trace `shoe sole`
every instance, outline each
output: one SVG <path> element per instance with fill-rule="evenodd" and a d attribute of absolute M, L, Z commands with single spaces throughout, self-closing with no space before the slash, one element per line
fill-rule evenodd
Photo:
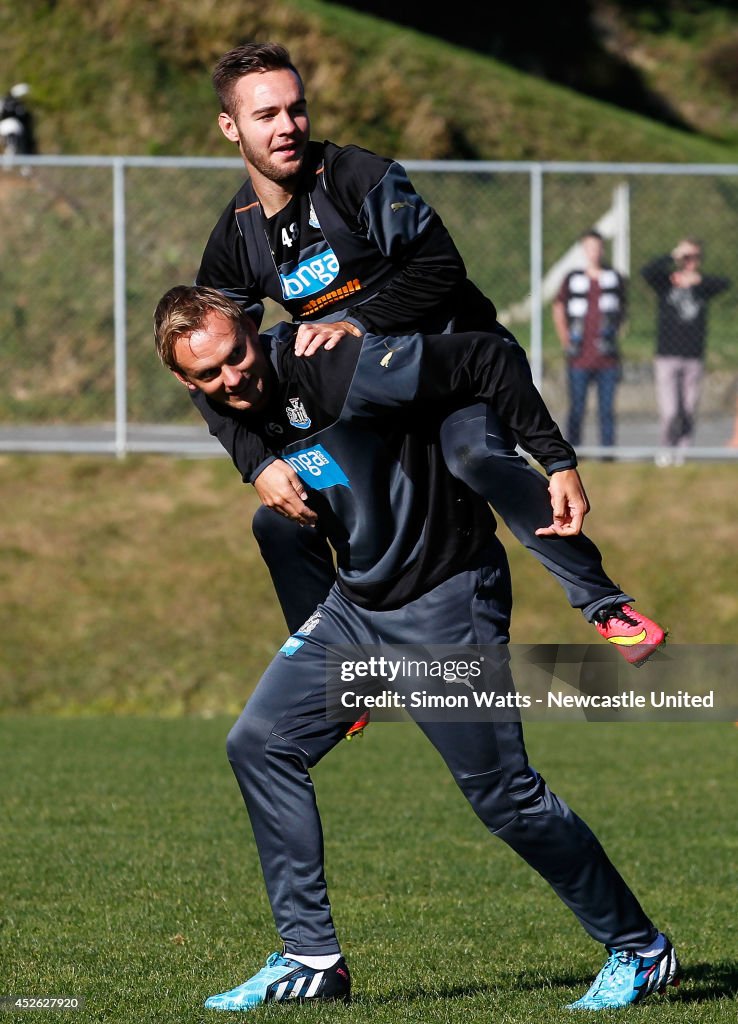
<path fill-rule="evenodd" d="M 343 996 L 314 997 L 302 998 L 298 997 L 294 999 L 284 999 L 278 1002 L 270 999 L 267 1005 L 286 1005 L 298 1003 L 302 1005 L 309 1003 L 342 1003 L 348 1006 L 352 1001 L 352 997 L 350 993 Z"/>
<path fill-rule="evenodd" d="M 665 995 L 669 986 L 678 989 L 681 983 L 681 978 L 677 976 L 673 979 L 665 982 L 658 988 L 647 994 L 635 1002 L 619 1006 L 579 1007 L 572 1004 L 565 1005 L 565 1009 L 575 1012 L 600 1012 L 604 1010 L 620 1010 L 627 1009 L 631 1006 L 640 1005 L 647 999 L 654 995 Z"/>
<path fill-rule="evenodd" d="M 342 1003 L 348 1006 L 352 1001 L 352 997 L 350 993 L 344 996 L 315 997 L 303 998 L 298 997 L 293 999 L 288 998 L 280 1000 L 270 999 L 248 1006 L 244 1006 L 231 1008 L 217 1007 L 210 1007 L 204 1006 L 204 1009 L 214 1012 L 227 1013 L 245 1013 L 262 1006 L 283 1005 L 313 1003 Z"/>
<path fill-rule="evenodd" d="M 646 652 L 637 660 L 632 661 L 623 655 L 628 664 L 635 668 L 640 668 L 647 663 L 654 654 L 659 650 L 665 646 L 667 641 L 668 631 L 665 630 L 663 639 L 658 643 L 643 645 L 643 648 Z M 621 649 L 621 652 L 626 649 Z"/>
<path fill-rule="evenodd" d="M 657 645 L 653 645 L 653 648 L 641 658 L 637 661 L 628 662 L 631 666 L 638 669 L 644 666 L 653 656 L 658 650 L 665 646 L 665 641 Z"/>

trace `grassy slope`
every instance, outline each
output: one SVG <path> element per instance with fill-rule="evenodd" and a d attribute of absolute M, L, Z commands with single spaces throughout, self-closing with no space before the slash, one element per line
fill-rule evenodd
<path fill-rule="evenodd" d="M 245 978 L 277 944 L 245 813 L 222 746 L 231 721 L 100 719 L 66 722 L 38 718 L 0 721 L 0 861 L 3 865 L 3 901 L 0 910 L 0 994 L 86 996 L 87 1008 L 69 1019 L 104 1024 L 190 1024 L 210 1017 L 201 1010 L 203 997 Z M 342 744 L 313 772 L 326 833 L 326 858 L 336 923 L 354 975 L 355 1001 L 349 1008 L 327 1006 L 255 1011 L 248 1020 L 306 1022 L 457 1024 L 491 1020 L 498 1024 L 563 1023 L 572 1019 L 564 1004 L 583 991 L 602 962 L 601 953 L 537 875 L 482 829 L 436 755 L 413 726 L 376 724 L 360 743 Z M 553 787 L 590 823 L 651 914 L 672 935 L 683 961 L 684 981 L 680 991 L 636 1010 L 636 1019 L 662 1024 L 725 1024 L 736 1019 L 736 974 L 730 868 L 736 838 L 725 795 L 734 778 L 736 730 L 726 725 L 569 725 L 529 727 L 528 748 L 532 761 Z M 7 1014 L 8 1022 L 28 1020 L 28 1014 Z"/>
<path fill-rule="evenodd" d="M 687 123 L 703 134 L 733 146 L 738 142 L 738 110 L 736 106 L 736 73 L 728 73 L 728 67 L 738 54 L 738 20 L 728 4 L 693 4 L 673 5 L 670 13 L 648 9 L 638 12 L 619 9 L 620 5 L 606 3 L 600 15 L 602 24 L 606 27 L 609 47 L 636 67 L 651 90 L 665 97 Z"/>
<path fill-rule="evenodd" d="M 0 634 L 4 638 L 0 668 L 0 710 L 58 712 L 64 714 L 99 712 L 210 713 L 237 711 L 286 634 L 268 576 L 249 532 L 254 491 L 243 486 L 227 459 L 190 461 L 155 456 L 130 458 L 121 464 L 107 458 L 6 456 L 0 459 L 0 484 L 3 493 L 4 535 L 0 551 Z M 734 537 L 734 465 L 690 465 L 677 470 L 655 472 L 652 465 L 584 465 L 583 474 L 593 506 L 587 530 L 601 547 L 609 574 L 649 612 L 670 627 L 675 643 L 735 643 L 738 639 L 738 566 Z M 513 642 L 590 643 L 594 630 L 568 606 L 558 586 L 501 527 L 512 565 L 516 601 L 513 618 Z"/>
<path fill-rule="evenodd" d="M 317 133 L 345 141 L 353 141 L 406 158 L 441 158 L 463 155 L 491 159 L 585 159 L 689 161 L 734 161 L 736 148 L 665 128 L 517 72 L 494 61 L 318 0 L 286 0 L 267 8 L 253 0 L 213 2 L 163 0 L 156 5 L 129 5 L 117 0 L 98 6 L 72 0 L 62 5 L 28 4 L 0 15 L 0 56 L 15 78 L 31 82 L 42 152 L 220 154 L 231 152 L 217 130 L 208 72 L 221 52 L 244 38 L 280 38 L 290 47 L 311 88 Z"/>
<path fill-rule="evenodd" d="M 287 41 L 311 86 L 315 135 L 353 141 L 406 158 L 453 156 L 701 161 L 736 159 L 735 151 L 689 135 L 677 133 L 421 35 L 314 0 L 259 7 L 254 0 L 126 5 L 116 0 L 97 6 L 69 0 L 63 4 L 30 4 L 0 9 L 0 54 L 6 67 L 32 83 L 42 152 L 226 154 L 231 152 L 217 128 L 209 71 L 218 55 L 248 32 L 259 38 L 274 36 Z M 0 176 L 0 256 L 6 302 L 0 304 L 6 387 L 0 395 L 2 422 L 82 421 L 112 418 L 111 202 L 108 169 L 58 169 Z M 187 415 L 178 393 L 151 361 L 149 317 L 160 294 L 174 283 L 194 277 L 205 239 L 239 177 L 237 171 L 134 170 L 127 174 L 130 417 L 161 422 Z M 461 250 L 473 279 L 503 310 L 526 295 L 529 284 L 527 233 L 528 182 L 522 177 L 415 174 L 415 183 L 442 214 Z M 701 183 L 696 204 L 694 179 L 641 179 L 632 182 L 633 266 L 673 246 L 675 231 L 691 231 L 708 238 L 710 271 L 729 272 L 738 220 L 738 191 L 732 179 Z M 611 201 L 611 179 L 546 177 L 545 266 L 557 258 L 582 227 L 598 217 Z M 650 361 L 653 342 L 653 295 L 635 273 L 624 350 L 632 363 Z M 733 331 L 738 289 L 717 299 L 711 312 L 710 369 L 730 371 L 734 365 Z M 548 371 L 561 369 L 560 352 L 548 313 L 543 322 Z M 53 372 L 39 378 L 37 360 L 50 358 Z M 528 324 L 519 324 L 520 340 L 527 345 Z M 720 387 L 732 403 L 728 377 Z"/>

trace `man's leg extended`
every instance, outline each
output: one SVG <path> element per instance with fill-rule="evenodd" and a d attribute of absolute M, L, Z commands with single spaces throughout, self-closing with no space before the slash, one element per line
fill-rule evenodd
<path fill-rule="evenodd" d="M 551 507 L 546 478 L 517 453 L 513 439 L 489 407 L 480 404 L 451 414 L 442 425 L 441 436 L 444 457 L 451 472 L 488 501 L 503 519 L 512 533 L 549 571 L 563 588 L 572 607 L 580 609 L 590 622 L 600 610 L 624 604 L 631 600 L 604 572 L 601 554 L 595 544 L 584 534 L 569 538 L 536 536 L 535 530 L 551 522 Z"/>
<path fill-rule="evenodd" d="M 548 787 L 544 779 L 528 764 L 520 725 L 513 722 L 420 724 L 441 754 L 471 806 L 490 832 L 504 841 L 547 881 L 557 895 L 573 912 L 587 933 L 607 947 L 607 961 L 586 993 L 568 1008 L 592 1010 L 619 1008 L 639 1002 L 655 992 L 664 992 L 668 984 L 678 984 L 679 962 L 670 940 L 652 923 L 588 826 Z"/>
<path fill-rule="evenodd" d="M 424 733 L 440 753 L 458 785 L 485 826 L 518 853 L 532 867 L 540 873 L 594 939 L 620 949 L 639 948 L 653 940 L 657 931 L 587 825 L 548 787 L 544 779 L 529 765 L 520 721 L 497 721 L 493 710 L 486 721 L 423 720 L 423 711 L 410 711 Z M 433 637 L 433 644 L 493 645 L 500 649 L 491 684 L 495 692 L 514 692 L 504 648 L 508 641 L 511 594 L 507 560 L 501 545 L 494 545 L 494 564 L 488 569 L 460 574 L 395 613 L 372 613 L 372 623 L 383 640 L 394 643 L 416 643 L 419 636 Z M 406 685 L 411 689 L 418 685 L 411 680 Z M 464 657 L 457 647 L 455 657 Z"/>
<path fill-rule="evenodd" d="M 443 757 L 460 789 L 489 831 L 501 839 L 541 875 L 594 939 L 617 949 L 638 949 L 653 939 L 658 932 L 588 826 L 548 786 L 544 779 L 528 764 L 521 725 L 514 722 L 489 722 L 485 723 L 420 723 L 421 728 Z"/>
<path fill-rule="evenodd" d="M 544 779 L 528 764 L 520 721 L 495 721 L 491 716 L 482 722 L 434 721 L 420 710 L 410 712 L 444 759 L 462 791 L 483 823 L 541 874 L 593 938 L 608 945 L 608 960 L 588 991 L 574 1006 L 589 1009 L 620 1007 L 640 1001 L 678 979 L 678 963 L 671 942 L 655 928 L 587 825 L 548 787 Z M 491 568 L 454 577 L 396 613 L 373 614 L 372 625 L 385 642 L 417 644 L 419 637 L 432 636 L 434 645 L 450 645 L 451 657 L 460 657 L 459 644 L 485 645 L 487 664 L 493 664 L 493 689 L 513 691 L 505 654 L 509 639 L 510 585 L 506 559 L 500 545 L 496 553 L 491 548 Z M 488 645 L 493 645 L 503 658 L 492 658 Z"/>

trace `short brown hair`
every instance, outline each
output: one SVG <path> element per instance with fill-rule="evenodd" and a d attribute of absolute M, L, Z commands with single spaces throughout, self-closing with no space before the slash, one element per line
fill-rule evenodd
<path fill-rule="evenodd" d="M 177 285 L 164 294 L 157 305 L 154 315 L 154 334 L 156 351 L 163 364 L 173 371 L 180 371 L 175 356 L 176 344 L 180 337 L 190 335 L 201 328 L 210 312 L 218 312 L 231 321 L 239 333 L 251 327 L 250 318 L 238 305 L 217 289 L 195 286 Z"/>
<path fill-rule="evenodd" d="M 236 114 L 233 98 L 233 86 L 244 76 L 252 73 L 286 69 L 292 71 L 297 77 L 302 86 L 302 78 L 292 62 L 288 51 L 282 44 L 268 42 L 244 44 L 229 51 L 220 58 L 212 72 L 212 81 L 220 103 L 221 110 L 231 116 Z"/>

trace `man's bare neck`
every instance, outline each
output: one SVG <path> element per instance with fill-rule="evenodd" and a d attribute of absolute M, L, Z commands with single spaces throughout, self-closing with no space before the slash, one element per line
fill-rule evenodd
<path fill-rule="evenodd" d="M 297 190 L 297 179 L 292 179 L 282 182 L 274 182 L 258 172 L 250 169 L 251 182 L 265 216 L 272 217 L 283 209 L 294 196 Z"/>

